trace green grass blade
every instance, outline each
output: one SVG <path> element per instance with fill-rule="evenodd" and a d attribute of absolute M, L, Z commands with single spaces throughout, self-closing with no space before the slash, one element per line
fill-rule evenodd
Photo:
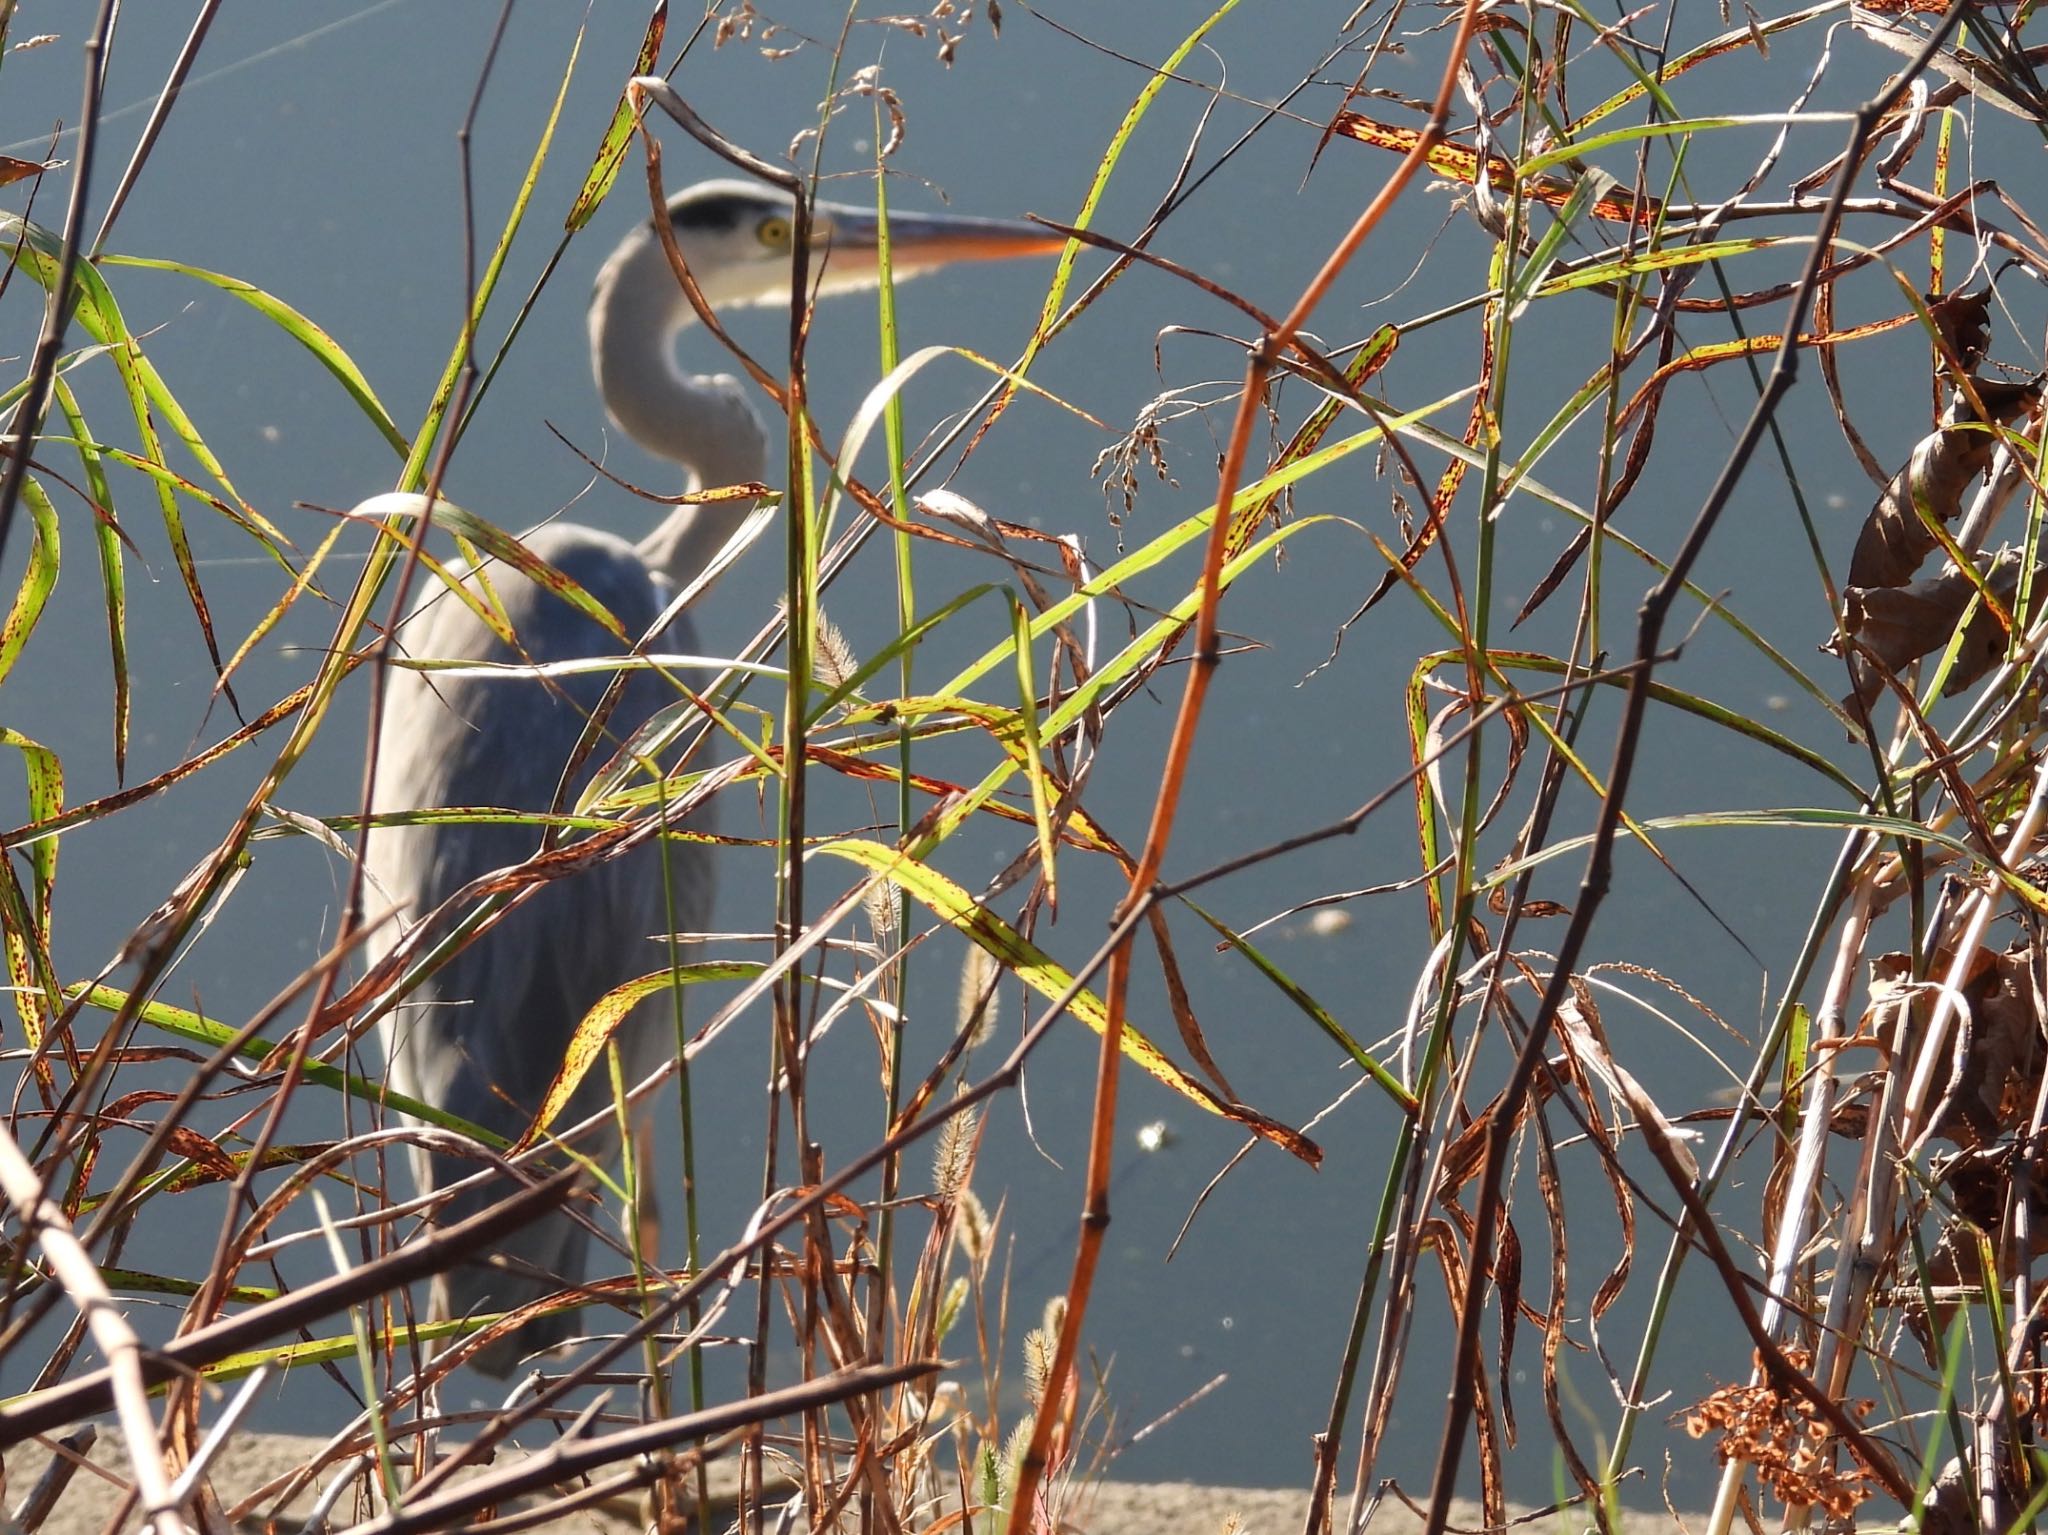
<path fill-rule="evenodd" d="M 623 91 L 590 168 L 564 222 L 565 230 L 573 234 L 585 227 L 616 182 L 637 121 L 630 96 Z M 650 17 L 629 79 L 652 74 L 657 70 L 667 18 L 667 0 L 660 0 Z"/>
<path fill-rule="evenodd" d="M 337 380 L 373 426 L 402 458 L 409 450 L 409 444 L 352 358 L 328 332 L 290 305 L 270 293 L 240 279 L 186 263 L 152 258 L 111 255 L 100 257 L 100 263 L 173 273 L 205 283 L 233 296 L 267 318 L 308 351 L 323 368 Z"/>
<path fill-rule="evenodd" d="M 1419 1106 L 1415 1098 L 1390 1071 L 1364 1050 L 1323 1005 L 1283 971 L 1255 945 L 1194 902 L 1183 903 L 1210 925 L 1231 949 L 1245 957 L 1252 965 L 1380 1086 L 1405 1114 L 1414 1114 Z"/>
<path fill-rule="evenodd" d="M 26 568 L 5 620 L 0 622 L 0 683 L 9 675 L 47 606 L 58 579 L 60 560 L 60 532 L 56 510 L 39 482 L 31 475 L 22 480 L 22 499 L 31 517 L 32 540 Z"/>
<path fill-rule="evenodd" d="M 510 1145 L 503 1136 L 426 1103 L 389 1089 L 383 1082 L 361 1078 L 309 1057 L 300 1065 L 303 1080 L 467 1136 L 499 1151 Z M 85 1004 L 114 1014 L 132 1006 L 134 1016 L 154 1029 L 207 1048 L 219 1049 L 237 1032 L 189 1011 L 156 1001 L 135 1002 L 129 993 L 103 985 L 66 988 L 67 1000 L 83 1000 Z M 239 1057 L 260 1062 L 272 1055 L 274 1043 L 254 1037 L 236 1050 Z"/>
<path fill-rule="evenodd" d="M 125 765 L 132 709 L 132 694 L 126 631 L 126 586 L 122 536 L 114 519 L 114 502 L 100 453 L 92 444 L 92 435 L 69 384 L 60 376 L 54 383 L 54 396 L 75 438 L 87 489 L 95 502 L 94 533 L 108 633 L 113 695 L 113 753 L 117 785 L 125 780 Z"/>

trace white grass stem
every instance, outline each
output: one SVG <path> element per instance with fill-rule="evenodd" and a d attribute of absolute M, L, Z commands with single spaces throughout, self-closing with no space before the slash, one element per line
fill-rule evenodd
<path fill-rule="evenodd" d="M 10 1131 L 0 1131 L 0 1190 L 20 1213 L 26 1230 L 33 1230 L 52 1272 L 82 1316 L 108 1365 L 117 1420 L 147 1519 L 158 1535 L 186 1535 L 187 1526 L 180 1514 L 150 1408 L 142 1367 L 142 1346 L 102 1279 L 96 1264 L 78 1240 L 61 1208 L 47 1197 L 40 1179 Z"/>
<path fill-rule="evenodd" d="M 1807 1245 L 1809 1215 L 1825 1163 L 1825 1151 L 1836 1100 L 1836 1082 L 1831 1062 L 1809 1069 L 1792 1172 L 1785 1189 L 1760 1320 L 1767 1331 L 1775 1329 L 1784 1310 L 1779 1297 L 1789 1291 L 1795 1269 Z M 1859 881 L 1855 899 L 1845 922 L 1815 1019 L 1809 1049 L 1810 1060 L 1841 1037 L 1849 998 L 1872 916 L 1874 887 L 1869 878 Z M 1733 1457 L 1723 1469 L 1706 1535 L 1727 1535 L 1737 1512 L 1749 1462 Z M 1805 1510 L 1788 1508 L 1786 1528 L 1804 1527 Z"/>

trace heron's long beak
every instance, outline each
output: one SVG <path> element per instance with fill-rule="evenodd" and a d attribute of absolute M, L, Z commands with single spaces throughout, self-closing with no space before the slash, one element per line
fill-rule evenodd
<path fill-rule="evenodd" d="M 1002 259 L 1050 253 L 1062 249 L 1066 238 L 1041 226 L 1020 222 L 947 214 L 892 212 L 887 221 L 891 274 L 903 279 L 953 263 Z M 881 239 L 881 221 L 873 212 L 842 205 L 820 205 L 817 211 L 829 249 L 828 272 L 832 263 L 873 268 Z"/>

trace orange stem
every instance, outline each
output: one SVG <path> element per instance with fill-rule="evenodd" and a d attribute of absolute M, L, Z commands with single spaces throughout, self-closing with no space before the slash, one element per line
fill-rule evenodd
<path fill-rule="evenodd" d="M 1293 344 L 1301 327 L 1442 138 L 1455 92 L 1457 72 L 1476 21 L 1480 0 L 1466 0 L 1428 125 L 1389 179 L 1325 261 L 1284 319 L 1251 349 L 1244 388 L 1221 469 L 1213 519 L 1205 549 L 1194 652 L 1163 771 L 1161 791 L 1147 838 L 1117 916 L 1121 921 L 1156 883 L 1171 836 L 1207 689 L 1217 666 L 1221 570 L 1256 415 L 1276 358 Z M 1081 1229 L 1067 1295 L 1067 1311 L 1012 1500 L 1008 1535 L 1027 1535 L 1053 1432 L 1072 1372 L 1102 1240 L 1110 1219 L 1108 1192 L 1113 1161 L 1120 1054 L 1133 952 L 1128 935 L 1110 958 Z"/>

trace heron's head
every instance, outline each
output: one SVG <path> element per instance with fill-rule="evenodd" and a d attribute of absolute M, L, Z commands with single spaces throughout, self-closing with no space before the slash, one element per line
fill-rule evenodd
<path fill-rule="evenodd" d="M 713 308 L 788 303 L 792 243 L 796 235 L 793 199 L 778 189 L 737 179 L 701 182 L 673 196 L 666 206 L 678 247 L 707 303 Z M 1027 224 L 952 215 L 892 211 L 887 222 L 892 276 L 903 280 L 951 263 L 1036 254 L 1059 249 L 1064 241 L 1048 230 Z M 846 204 L 817 201 L 812 210 L 810 280 L 823 295 L 872 287 L 878 282 L 881 223 L 873 211 Z"/>

